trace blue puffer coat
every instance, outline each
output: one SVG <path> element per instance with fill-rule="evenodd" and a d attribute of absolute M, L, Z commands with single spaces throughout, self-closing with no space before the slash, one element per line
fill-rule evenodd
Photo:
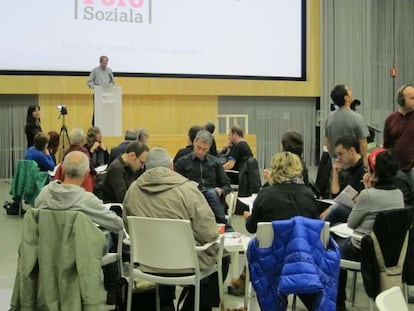
<path fill-rule="evenodd" d="M 272 222 L 274 233 L 273 244 L 268 248 L 259 248 L 257 239 L 251 239 L 247 253 L 251 280 L 256 293 L 261 310 L 287 310 L 285 295 L 290 294 L 312 294 L 313 310 L 322 310 L 331 311 L 336 309 L 337 282 L 339 273 L 340 257 L 339 249 L 333 238 L 329 239 L 328 247 L 326 249 L 319 238 L 324 226 L 324 221 L 297 216 L 288 220 L 276 221 Z"/>

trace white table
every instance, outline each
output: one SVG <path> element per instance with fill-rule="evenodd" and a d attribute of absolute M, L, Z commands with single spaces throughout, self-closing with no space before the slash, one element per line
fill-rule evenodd
<path fill-rule="evenodd" d="M 232 278 L 236 278 L 240 275 L 239 264 L 239 253 L 246 251 L 249 242 L 251 238 L 250 237 L 237 232 L 228 232 L 224 234 L 225 239 L 224 240 L 224 250 L 231 254 L 231 274 Z"/>

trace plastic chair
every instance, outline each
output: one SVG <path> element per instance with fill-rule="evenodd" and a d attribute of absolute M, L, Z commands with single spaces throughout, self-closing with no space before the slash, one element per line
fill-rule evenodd
<path fill-rule="evenodd" d="M 123 264 L 122 257 L 123 245 L 123 241 L 126 236 L 126 231 L 125 233 L 123 229 L 118 231 L 118 235 L 116 252 L 109 252 L 105 254 L 102 258 L 102 267 L 111 263 L 118 262 L 118 263 L 120 274 L 122 277 L 124 274 Z M 113 210 L 120 217 L 122 217 L 122 211 L 123 207 L 122 203 L 112 203 L 108 204 L 104 204 L 107 205 L 109 209 Z"/>
<path fill-rule="evenodd" d="M 159 291 L 158 284 L 169 285 L 194 285 L 195 289 L 194 310 L 199 311 L 200 293 L 200 281 L 205 278 L 216 272 L 218 273 L 219 291 L 221 303 L 223 305 L 223 285 L 221 265 L 223 250 L 223 236 L 217 240 L 200 246 L 196 246 L 190 220 L 174 219 L 164 219 L 129 216 L 127 218 L 129 231 L 131 250 L 131 257 L 129 269 L 129 284 L 133 284 L 133 279 L 137 277 L 157 284 L 156 291 L 156 306 L 158 311 L 160 310 Z M 200 270 L 198 259 L 197 252 L 204 251 L 217 242 L 219 248 L 216 264 L 206 270 Z M 132 286 L 128 286 L 128 290 L 127 311 L 131 311 Z M 138 268 L 135 264 L 139 264 Z"/>
<path fill-rule="evenodd" d="M 271 246 L 273 241 L 274 235 L 274 230 L 271 222 L 259 222 L 257 227 L 256 238 L 258 241 L 260 248 L 267 248 Z M 324 246 L 327 247 L 329 241 L 330 233 L 330 223 L 325 221 L 325 225 L 321 233 L 320 237 Z M 246 284 L 249 284 L 249 288 L 251 287 L 250 281 L 250 277 L 247 268 L 246 275 Z M 294 295 L 292 306 L 292 310 L 295 310 L 296 306 L 296 295 Z M 248 298 L 248 290 L 246 290 L 245 295 L 245 302 Z M 248 305 L 245 303 L 246 307 Z"/>
<path fill-rule="evenodd" d="M 408 209 L 394 209 L 377 212 L 373 227 L 373 231 L 371 234 L 375 233 L 378 239 L 384 258 L 393 259 L 393 265 L 399 266 L 398 260 L 401 255 L 404 260 L 407 247 L 407 243 L 403 243 L 408 237 L 410 222 L 408 215 Z M 362 272 L 364 285 L 365 290 L 369 298 L 369 310 L 373 310 L 373 300 L 379 291 L 379 284 L 373 284 L 368 275 L 371 272 L 366 269 L 378 269 L 378 265 L 375 253 L 373 249 L 369 253 L 368 246 L 373 243 L 371 236 L 364 236 L 361 241 L 362 262 L 366 259 L 366 264 L 356 261 L 341 259 L 340 268 L 349 270 L 353 273 L 351 299 L 352 306 L 354 305 L 356 288 L 356 282 L 357 272 Z M 388 243 L 388 247 L 384 246 L 382 241 L 384 237 L 392 242 L 392 248 Z M 387 262 L 390 260 L 385 260 L 386 266 L 392 266 Z M 400 267 L 402 275 L 402 263 Z M 371 262 L 375 260 L 375 265 Z M 400 220 L 406 220 L 405 223 Z M 367 277 L 363 276 L 367 273 Z"/>
<path fill-rule="evenodd" d="M 236 209 L 237 199 L 237 192 L 231 192 L 226 195 L 225 200 L 228 207 L 228 209 L 226 217 L 228 224 L 231 225 L 231 220 L 234 214 Z"/>
<path fill-rule="evenodd" d="M 23 220 L 22 236 L 19 248 L 18 266 L 13 291 L 11 310 L 33 309 L 86 310 L 98 309 L 105 300 L 105 291 L 101 279 L 101 263 L 102 253 L 105 247 L 105 237 L 87 215 L 80 211 L 40 209 L 32 208 L 27 211 Z M 28 305 L 28 297 L 33 297 L 32 301 Z"/>
<path fill-rule="evenodd" d="M 375 301 L 377 308 L 378 306 L 379 311 L 396 311 L 394 310 L 403 311 L 408 311 L 408 307 L 402 293 L 401 288 L 396 286 L 382 292 L 376 297 Z"/>
<path fill-rule="evenodd" d="M 117 249 L 117 253 L 110 252 L 106 253 L 102 258 L 102 267 L 111 263 L 118 262 L 121 276 L 125 274 L 123 272 L 122 251 L 122 247 L 124 235 L 124 230 L 120 230 L 118 233 Z"/>
<path fill-rule="evenodd" d="M 14 175 L 11 187 L 10 192 L 14 201 L 20 202 L 19 209 L 19 216 L 23 207 L 23 201 L 27 202 L 32 206 L 34 206 L 34 202 L 36 198 L 48 180 L 49 176 L 47 172 L 40 171 L 38 166 L 36 162 L 32 160 L 18 160 L 17 162 L 16 171 Z"/>
<path fill-rule="evenodd" d="M 230 185 L 232 190 L 234 191 L 238 191 L 239 187 L 239 171 L 233 170 L 225 170 L 226 175 L 227 175 L 230 180 Z"/>

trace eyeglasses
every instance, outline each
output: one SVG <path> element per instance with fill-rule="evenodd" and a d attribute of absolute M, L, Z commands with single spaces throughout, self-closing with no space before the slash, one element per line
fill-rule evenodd
<path fill-rule="evenodd" d="M 144 161 L 141 157 L 137 157 L 138 160 L 143 164 L 145 164 L 145 159 Z"/>

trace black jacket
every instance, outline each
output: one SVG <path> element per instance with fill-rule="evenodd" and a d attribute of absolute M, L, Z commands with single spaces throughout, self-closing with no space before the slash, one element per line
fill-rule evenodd
<path fill-rule="evenodd" d="M 257 231 L 257 222 L 270 222 L 276 220 L 282 220 L 289 219 L 295 216 L 301 216 L 318 219 L 319 217 L 319 211 L 316 204 L 313 193 L 303 184 L 285 183 L 287 184 L 277 184 L 263 188 L 259 193 L 254 202 L 252 213 L 246 220 L 246 228 L 249 232 L 254 233 Z"/>
<path fill-rule="evenodd" d="M 217 158 L 209 154 L 207 154 L 205 159 L 202 160 L 196 157 L 193 152 L 178 159 L 174 166 L 175 171 L 187 178 L 198 183 L 198 188 L 202 191 L 209 189 L 218 187 L 223 190 L 223 197 L 232 190 L 230 188 L 230 183 L 222 165 L 218 162 Z"/>

